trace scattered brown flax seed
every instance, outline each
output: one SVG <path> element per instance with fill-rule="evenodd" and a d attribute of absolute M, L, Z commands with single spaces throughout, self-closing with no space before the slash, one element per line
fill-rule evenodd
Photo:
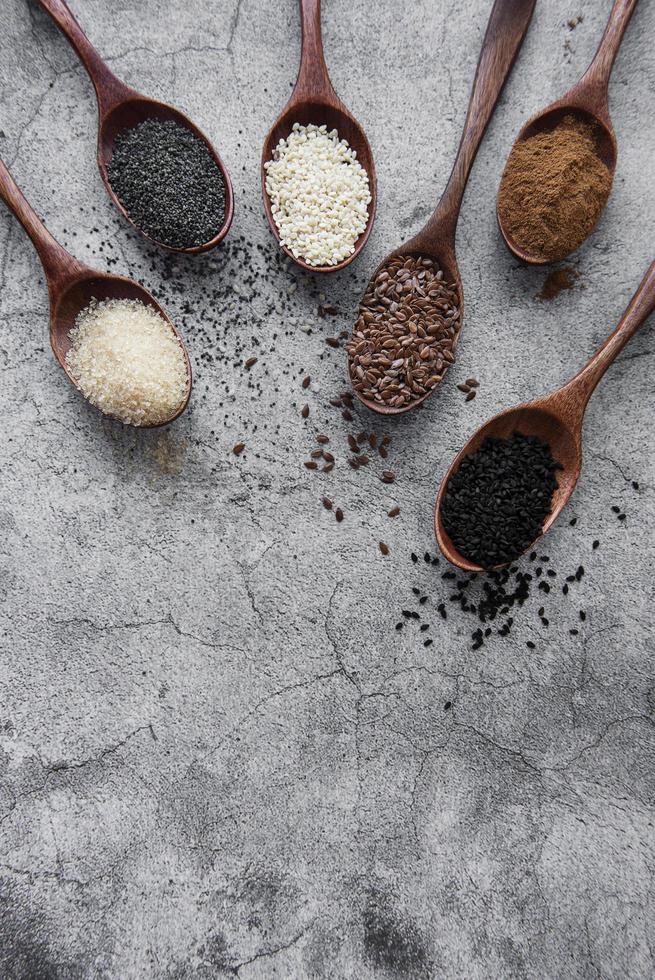
<path fill-rule="evenodd" d="M 383 483 L 389 484 L 394 482 L 395 478 L 395 472 L 388 470 L 384 470 L 381 477 Z"/>
<path fill-rule="evenodd" d="M 468 402 L 472 400 L 476 397 L 476 390 L 474 389 L 469 391 L 466 397 L 465 401 Z"/>
<path fill-rule="evenodd" d="M 359 464 L 356 458 L 349 458 L 348 463 L 352 469 L 357 470 L 359 469 Z"/>
<path fill-rule="evenodd" d="M 326 337 L 326 344 L 332 348 L 339 348 L 339 339 L 334 337 Z"/>
<path fill-rule="evenodd" d="M 258 359 L 258 358 L 253 356 L 249 358 L 245 361 L 245 365 L 244 365 L 246 369 L 250 369 L 252 367 L 257 363 Z"/>
<path fill-rule="evenodd" d="M 322 472 L 327 473 L 331 472 L 334 467 L 334 463 L 335 462 L 331 461 L 326 463 L 327 464 L 322 467 Z"/>
<path fill-rule="evenodd" d="M 346 409 L 342 412 L 342 418 L 346 421 L 351 422 L 353 421 L 353 417 L 350 411 Z"/>
<path fill-rule="evenodd" d="M 342 512 L 341 508 L 336 508 L 335 515 L 336 521 L 340 523 L 341 522 L 343 521 L 344 517 L 343 510 Z"/>
<path fill-rule="evenodd" d="M 327 510 L 332 510 L 333 505 L 331 500 L 327 497 L 323 496 L 322 501 L 323 507 Z"/>
<path fill-rule="evenodd" d="M 308 404 L 306 404 L 302 407 L 301 412 L 301 416 L 305 419 L 308 417 L 310 413 L 310 409 Z"/>
<path fill-rule="evenodd" d="M 239 456 L 245 448 L 245 443 L 241 442 L 237 442 L 233 447 L 232 451 L 234 455 Z"/>
<path fill-rule="evenodd" d="M 466 394 L 468 394 L 470 387 L 468 383 L 462 383 L 457 385 L 458 390 Z"/>
<path fill-rule="evenodd" d="M 311 376 L 306 376 L 302 381 L 302 387 L 303 389 L 307 389 L 311 383 Z"/>
<path fill-rule="evenodd" d="M 396 506 L 387 512 L 387 516 L 391 518 L 393 518 L 399 515 L 400 513 L 400 506 Z"/>
<path fill-rule="evenodd" d="M 329 437 L 324 434 L 320 433 L 316 435 L 316 439 L 319 444 L 323 445 L 329 443 Z"/>
<path fill-rule="evenodd" d="M 475 388 L 479 387 L 480 382 L 476 379 L 474 378 L 470 378 L 466 380 L 465 384 L 469 386 L 470 387 Z"/>
<path fill-rule="evenodd" d="M 387 448 L 383 445 L 381 445 L 378 450 L 379 454 L 381 458 L 385 459 L 388 457 L 388 453 Z"/>
<path fill-rule="evenodd" d="M 309 460 L 311 461 L 305 461 L 304 464 L 305 468 L 310 469 L 308 470 L 313 470 L 317 469 L 317 462 L 313 460 Z"/>
<path fill-rule="evenodd" d="M 355 458 L 360 466 L 364 466 L 368 465 L 369 461 L 369 457 L 363 453 Z"/>
<path fill-rule="evenodd" d="M 347 437 L 348 445 L 352 452 L 357 453 L 359 449 L 358 443 L 356 439 L 353 435 L 349 434 Z"/>
<path fill-rule="evenodd" d="M 334 457 L 331 453 L 327 451 L 323 451 L 323 458 L 326 462 L 330 463 L 334 463 Z"/>
<path fill-rule="evenodd" d="M 310 454 L 311 458 L 313 459 L 317 459 L 322 458 L 323 454 L 323 450 L 319 448 L 320 449 L 313 450 Z"/>
<path fill-rule="evenodd" d="M 385 542 L 381 541 L 379 543 L 379 549 L 382 554 L 386 556 L 389 554 L 389 548 L 388 546 Z"/>

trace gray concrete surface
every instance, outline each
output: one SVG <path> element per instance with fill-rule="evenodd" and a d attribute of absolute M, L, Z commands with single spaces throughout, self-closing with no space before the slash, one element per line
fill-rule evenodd
<path fill-rule="evenodd" d="M 571 262 L 579 274 L 574 288 L 548 304 L 535 298 L 546 273 L 518 266 L 502 246 L 494 222 L 494 195 L 513 136 L 527 115 L 566 90 L 589 64 L 610 2 L 539 0 L 533 25 L 480 152 L 466 195 L 457 239 L 468 306 L 458 365 L 422 414 L 385 426 L 358 411 L 351 426 L 327 402 L 344 387 L 344 353 L 326 348 L 324 338 L 350 326 L 364 281 L 384 252 L 417 229 L 433 207 L 451 166 L 490 4 L 329 0 L 324 5 L 325 47 L 335 86 L 370 134 L 379 173 L 379 216 L 368 247 L 351 271 L 319 282 L 279 263 L 259 197 L 259 152 L 265 132 L 290 93 L 300 47 L 294 0 L 72 0 L 73 10 L 116 72 L 140 90 L 180 105 L 216 141 L 235 180 L 237 212 L 229 243 L 214 255 L 187 263 L 151 252 L 114 213 L 94 165 L 96 111 L 91 85 L 68 46 L 33 0 L 3 0 L 0 13 L 0 154 L 54 234 L 81 258 L 142 279 L 184 328 L 197 372 L 192 406 L 168 433 L 130 431 L 105 421 L 78 397 L 52 359 L 47 340 L 47 297 L 38 260 L 15 220 L 0 207 L 1 494 L 0 499 L 0 975 L 4 978 L 406 978 L 648 978 L 654 971 L 653 504 L 653 323 L 635 338 L 592 399 L 585 428 L 585 472 L 570 508 L 544 545 L 559 578 L 547 602 L 538 591 L 516 615 L 512 633 L 471 651 L 475 619 L 453 611 L 443 623 L 435 608 L 450 592 L 437 567 L 411 563 L 410 552 L 436 551 L 431 527 L 434 490 L 452 454 L 472 429 L 498 408 L 561 384 L 611 330 L 654 255 L 653 118 L 655 5 L 642 0 L 626 36 L 610 88 L 620 156 L 613 196 L 596 233 Z M 346 464 L 346 434 L 364 428 L 391 433 L 395 486 L 380 483 L 381 460 L 356 474 Z M 329 433 L 338 464 L 330 475 L 310 474 L 303 465 L 318 430 Z M 560 593 L 561 577 L 583 562 L 587 572 L 573 599 Z M 474 373 L 481 381 L 479 397 L 467 406 L 455 385 Z M 341 526 L 320 504 L 325 493 L 346 511 Z M 412 620 L 396 631 L 402 608 L 420 610 L 426 633 Z M 317 316 L 321 293 L 339 309 L 335 317 Z M 551 626 L 542 628 L 536 609 L 543 603 Z"/>

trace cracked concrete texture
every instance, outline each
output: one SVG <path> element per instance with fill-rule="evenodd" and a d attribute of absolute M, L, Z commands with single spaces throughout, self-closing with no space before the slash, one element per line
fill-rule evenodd
<path fill-rule="evenodd" d="M 542 630 L 532 608 L 517 612 L 513 632 L 471 652 L 472 619 L 436 616 L 435 604 L 449 595 L 439 572 L 408 557 L 435 548 L 431 529 L 433 493 L 453 453 L 474 427 L 497 409 L 562 383 L 613 328 L 653 256 L 652 117 L 647 95 L 655 85 L 655 6 L 639 4 L 617 60 L 609 96 L 621 154 L 613 194 L 598 229 L 572 262 L 580 275 L 574 289 L 548 304 L 536 300 L 545 272 L 519 267 L 498 240 L 492 199 L 514 134 L 528 115 L 569 88 L 593 56 L 610 3 L 539 1 L 532 27 L 474 166 L 457 235 L 467 312 L 458 365 L 422 413 L 382 428 L 362 411 L 349 428 L 326 402 L 343 388 L 343 352 L 326 351 L 323 337 L 349 327 L 361 288 L 382 254 L 415 231 L 431 211 L 452 163 L 490 2 L 456 5 L 325 0 L 325 53 L 337 91 L 367 129 L 378 167 L 380 208 L 370 243 L 358 263 L 340 277 L 318 282 L 278 263 L 259 199 L 259 153 L 264 134 L 288 96 L 299 56 L 299 23 L 294 0 L 74 1 L 72 9 L 115 71 L 137 89 L 179 105 L 215 140 L 236 184 L 236 223 L 221 253 L 180 264 L 148 251 L 114 214 L 94 166 L 96 112 L 92 89 L 74 54 L 33 0 L 4 0 L 0 17 L 0 154 L 54 234 L 81 258 L 140 278 L 162 298 L 187 335 L 198 379 L 190 410 L 167 434 L 125 431 L 87 408 L 54 365 L 47 342 L 47 297 L 36 257 L 12 216 L 0 209 L 0 338 L 2 441 L 0 661 L 0 976 L 10 978 L 163 978 L 648 977 L 653 975 L 654 778 L 653 575 L 652 323 L 637 335 L 603 382 L 587 411 L 584 474 L 570 507 L 547 541 L 551 563 L 564 572 L 585 562 L 584 623 L 557 588 L 548 601 L 551 628 Z M 371 427 L 391 433 L 395 486 L 343 466 L 345 434 Z M 259 280 L 247 322 L 230 294 L 219 308 L 206 300 L 207 281 L 244 283 L 238 237 L 246 236 Z M 302 468 L 317 427 L 329 432 L 338 460 L 329 482 Z M 430 597 L 432 647 L 416 631 L 394 629 L 415 588 Z M 250 352 L 251 333 L 260 337 L 260 362 L 249 376 L 229 346 Z M 480 396 L 466 407 L 454 385 L 472 374 L 481 380 Z M 342 526 L 319 503 L 325 492 L 347 512 Z M 339 309 L 337 317 L 318 319 L 316 289 Z M 248 448 L 238 460 L 229 450 L 242 437 Z M 304 400 L 313 408 L 307 425 L 298 416 Z M 395 502 L 402 508 L 395 522 L 384 515 Z M 220 364 L 204 356 L 227 349 Z"/>

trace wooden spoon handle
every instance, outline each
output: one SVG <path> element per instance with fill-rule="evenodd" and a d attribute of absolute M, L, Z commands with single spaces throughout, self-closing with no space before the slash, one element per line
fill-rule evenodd
<path fill-rule="evenodd" d="M 61 283 L 70 279 L 83 268 L 53 237 L 36 214 L 18 187 L 4 163 L 0 159 L 0 197 L 20 222 L 33 243 L 43 265 L 51 294 Z"/>
<path fill-rule="evenodd" d="M 94 86 L 101 116 L 105 114 L 115 105 L 123 100 L 133 91 L 113 74 L 98 52 L 88 39 L 64 0 L 38 0 L 42 8 L 48 13 L 65 36 L 81 60 Z"/>
<path fill-rule="evenodd" d="M 577 87 L 579 91 L 583 90 L 592 110 L 598 112 L 601 107 L 607 105 L 607 90 L 612 69 L 626 29 L 636 6 L 638 0 L 615 0 L 605 30 L 591 64 L 580 81 Z"/>
<path fill-rule="evenodd" d="M 305 98 L 311 100 L 315 99 L 324 100 L 333 104 L 340 104 L 331 82 L 324 56 L 321 31 L 321 0 L 300 0 L 300 8 L 302 35 L 301 55 L 298 76 L 291 97 L 296 99 Z"/>
<path fill-rule="evenodd" d="M 444 230 L 450 230 L 453 242 L 463 195 L 471 169 L 484 134 L 529 26 L 536 0 L 496 0 L 490 16 L 476 71 L 463 133 L 455 162 L 446 188 L 434 213 L 426 225 L 422 235 L 428 236 L 435 235 L 435 245 L 444 239 Z"/>
<path fill-rule="evenodd" d="M 607 370 L 627 343 L 655 309 L 655 260 L 650 266 L 616 328 L 581 370 L 562 390 L 581 415 L 592 393 Z"/>

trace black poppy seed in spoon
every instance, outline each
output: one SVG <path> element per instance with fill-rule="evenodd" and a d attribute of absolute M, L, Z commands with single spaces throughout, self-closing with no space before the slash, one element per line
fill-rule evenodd
<path fill-rule="evenodd" d="M 218 234 L 225 220 L 225 185 L 221 171 L 205 143 L 186 127 L 170 120 L 147 119 L 133 128 L 125 130 L 117 136 L 113 154 L 107 168 L 108 177 L 112 188 L 133 222 L 155 241 L 172 247 L 189 248 L 206 244 Z"/>

